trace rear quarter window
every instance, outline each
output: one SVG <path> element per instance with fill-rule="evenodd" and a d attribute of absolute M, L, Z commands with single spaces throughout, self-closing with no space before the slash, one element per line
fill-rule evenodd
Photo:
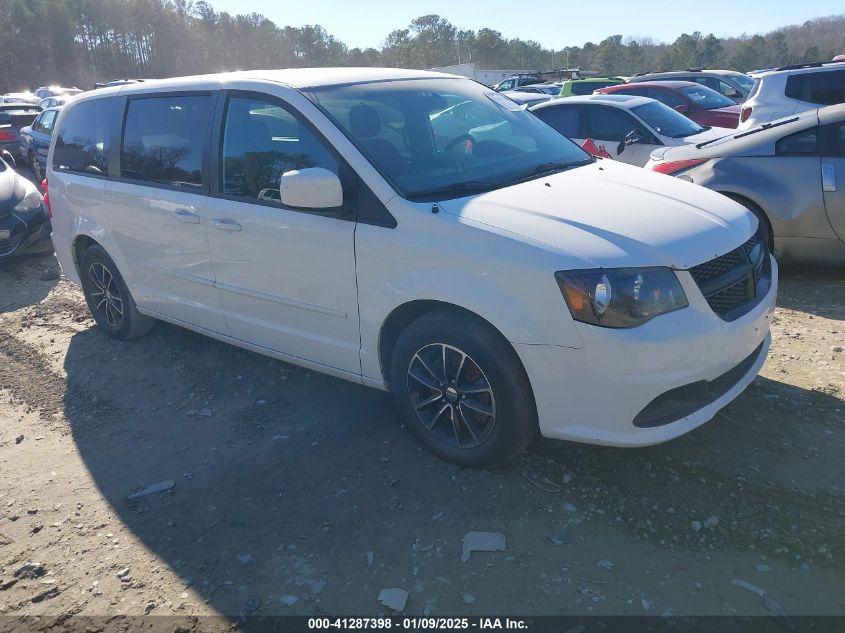
<path fill-rule="evenodd" d="M 579 137 L 579 109 L 576 107 L 559 106 L 555 107 L 540 108 L 533 113 L 561 134 L 570 138 L 575 138 Z"/>
<path fill-rule="evenodd" d="M 789 76 L 786 83 L 785 95 L 790 98 L 820 105 L 830 105 L 845 102 L 845 70 L 830 71 L 798 74 Z"/>
<path fill-rule="evenodd" d="M 818 128 L 816 127 L 807 130 L 803 130 L 784 137 L 777 141 L 775 149 L 776 155 L 787 156 L 800 156 L 817 155 L 819 150 L 818 137 Z"/>
<path fill-rule="evenodd" d="M 66 111 L 55 134 L 55 144 L 53 152 L 53 170 L 103 176 L 108 175 L 109 132 L 115 117 L 120 116 L 120 98 L 104 98 L 80 102 Z"/>

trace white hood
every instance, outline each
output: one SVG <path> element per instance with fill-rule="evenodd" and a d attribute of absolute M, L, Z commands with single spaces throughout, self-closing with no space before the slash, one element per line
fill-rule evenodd
<path fill-rule="evenodd" d="M 757 229 L 757 219 L 742 206 L 717 193 L 672 177 L 604 159 L 587 166 L 471 197 L 445 201 L 440 206 L 448 213 L 532 240 L 587 260 L 597 267 L 625 267 L 664 266 L 685 269 L 712 259 L 735 248 L 750 238 Z"/>
<path fill-rule="evenodd" d="M 686 144 L 699 143 L 738 133 L 737 130 L 733 129 L 718 127 L 710 127 L 702 132 L 682 138 L 682 142 Z"/>

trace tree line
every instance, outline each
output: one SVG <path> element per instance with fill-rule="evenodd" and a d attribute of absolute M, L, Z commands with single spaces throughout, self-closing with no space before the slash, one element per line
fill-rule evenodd
<path fill-rule="evenodd" d="M 841 35 L 845 30 L 845 15 L 819 18 L 761 35 L 718 38 L 712 34 L 684 33 L 671 44 L 655 42 L 651 37 L 612 35 L 599 42 L 553 49 L 545 48 L 536 41 L 510 38 L 493 29 L 465 30 L 436 15 L 419 16 L 406 27 L 389 32 L 379 48 L 351 48 L 317 25 L 279 26 L 258 13 L 236 15 L 216 10 L 207 1 L 175 0 L 0 0 L 0 93 L 54 83 L 90 88 L 94 82 L 126 77 L 151 78 L 251 68 L 273 68 L 338 65 L 426 68 L 471 62 L 484 69 L 527 69 L 580 68 L 610 75 L 693 67 L 730 68 L 745 71 L 796 62 L 827 60 L 843 52 Z"/>

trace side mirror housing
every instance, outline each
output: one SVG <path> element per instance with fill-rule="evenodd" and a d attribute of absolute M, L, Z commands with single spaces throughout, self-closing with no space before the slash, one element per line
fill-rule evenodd
<path fill-rule="evenodd" d="M 681 104 L 674 107 L 674 109 L 678 112 L 685 115 L 689 112 L 689 106 L 685 104 Z"/>
<path fill-rule="evenodd" d="M 309 209 L 332 209 L 342 206 L 343 202 L 342 186 L 338 176 L 325 168 L 316 167 L 287 171 L 281 175 L 280 195 L 282 204 L 289 207 Z"/>
<path fill-rule="evenodd" d="M 631 130 L 619 144 L 617 148 L 617 154 L 622 154 L 626 146 L 643 142 L 643 137 L 635 130 Z"/>
<path fill-rule="evenodd" d="M 11 167 L 14 168 L 16 167 L 16 162 L 14 158 L 11 153 L 7 150 L 2 150 L 2 156 L 3 160 Z"/>

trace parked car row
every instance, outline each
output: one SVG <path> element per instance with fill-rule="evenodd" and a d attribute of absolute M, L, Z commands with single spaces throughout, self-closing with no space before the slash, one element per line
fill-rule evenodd
<path fill-rule="evenodd" d="M 641 167 L 647 163 L 651 152 L 659 148 L 711 140 L 730 133 L 730 129 L 701 126 L 673 109 L 656 100 L 627 94 L 600 94 L 547 101 L 530 107 L 532 112 L 562 134 L 580 144 L 589 139 L 604 146 L 612 158 Z"/>
<path fill-rule="evenodd" d="M 21 152 L 21 142 L 20 133 L 22 129 L 30 125 L 41 112 L 41 108 L 36 105 L 21 102 L 17 103 L 6 103 L 0 104 L 0 151 L 7 150 L 14 158 L 20 158 L 24 156 Z"/>
<path fill-rule="evenodd" d="M 782 261 L 845 265 L 845 194 L 839 192 L 845 179 L 845 105 L 818 108 L 825 104 L 845 104 L 845 66 L 842 62 L 797 65 L 759 72 L 754 80 L 730 71 L 695 71 L 638 75 L 627 81 L 595 90 L 593 96 L 557 98 L 511 92 L 505 93 L 560 132 L 597 155 L 667 174 L 716 190 L 746 206 L 761 221 L 770 248 Z M 718 92 L 701 84 L 709 82 Z M 745 101 L 741 107 L 730 99 Z"/>
<path fill-rule="evenodd" d="M 30 125 L 21 129 L 19 134 L 21 143 L 20 154 L 25 160 L 31 171 L 38 182 L 42 180 L 46 172 L 47 156 L 53 130 L 61 105 L 43 110 Z"/>
<path fill-rule="evenodd" d="M 835 61 L 794 65 L 756 72 L 754 78 L 739 72 L 725 70 L 689 69 L 682 71 L 638 74 L 626 80 L 620 77 L 594 77 L 547 84 L 530 83 L 529 75 L 518 80 L 501 82 L 495 89 L 506 92 L 515 90 L 561 97 L 569 97 L 594 93 L 613 94 L 617 92 L 649 97 L 662 102 L 702 125 L 707 126 L 746 129 L 796 113 L 845 102 L 845 62 Z"/>

